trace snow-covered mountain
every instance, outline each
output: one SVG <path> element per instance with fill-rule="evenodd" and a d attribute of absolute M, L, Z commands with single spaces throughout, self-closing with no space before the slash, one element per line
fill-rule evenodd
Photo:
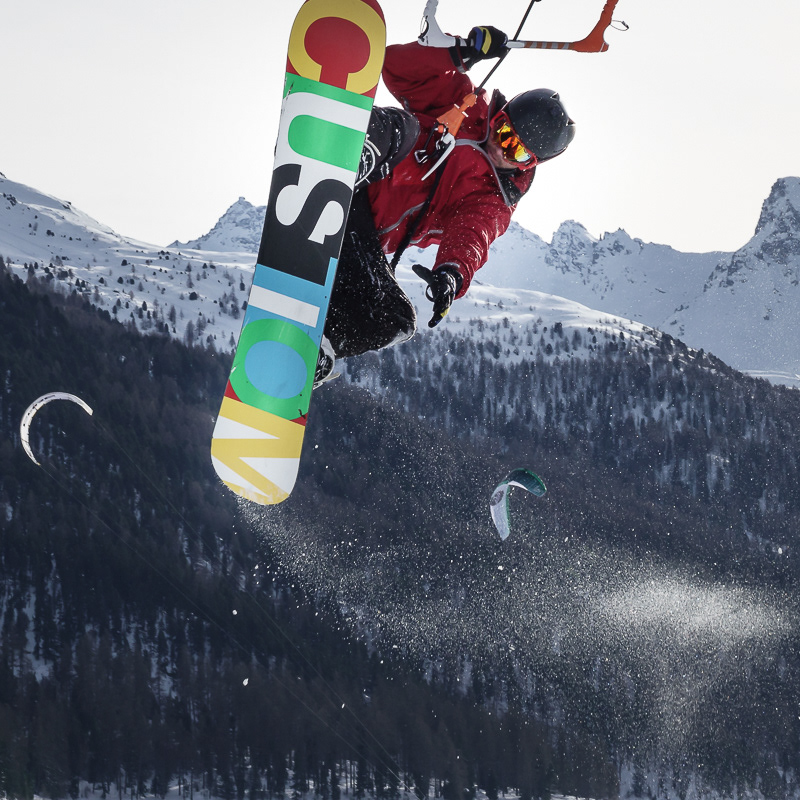
<path fill-rule="evenodd" d="M 242 309 L 252 277 L 265 211 L 239 198 L 207 235 L 188 243 L 176 242 L 165 248 L 126 238 L 62 201 L 0 176 L 0 254 L 14 273 L 53 282 L 61 291 L 85 294 L 117 318 L 143 332 L 165 332 L 189 342 L 211 344 L 222 350 L 230 350 L 238 337 L 243 315 Z M 445 323 L 450 331 L 462 330 L 496 340 L 514 358 L 529 357 L 541 334 L 555 328 L 571 339 L 575 331 L 584 334 L 588 350 L 593 335 L 651 337 L 642 324 L 601 312 L 578 302 L 526 289 L 504 289 L 475 281 L 468 297 L 458 302 Z M 437 335 L 425 326 L 431 305 L 424 297 L 424 284 L 412 273 L 410 262 L 431 263 L 433 254 L 412 248 L 398 270 L 398 279 L 417 308 L 420 319 L 419 336 Z M 524 330 L 528 349 L 520 348 L 517 339 Z M 556 351 L 545 354 L 550 358 L 558 356 Z"/>
<path fill-rule="evenodd" d="M 791 385 L 800 385 L 800 336 L 797 325 L 800 315 L 800 177 L 778 179 L 764 203 L 753 238 L 734 253 L 682 253 L 664 245 L 647 244 L 620 230 L 595 239 L 577 222 L 564 222 L 549 243 L 517 226 L 495 243 L 491 257 L 480 276 L 498 285 L 528 287 L 574 299 L 592 307 L 646 323 L 685 341 L 690 347 L 709 351 L 739 370 Z"/>
<path fill-rule="evenodd" d="M 184 243 L 176 241 L 171 244 L 171 248 L 232 252 L 257 253 L 263 228 L 266 206 L 253 206 L 244 197 L 240 198 L 228 208 L 209 232 L 189 242 Z"/>
<path fill-rule="evenodd" d="M 143 332 L 165 332 L 191 342 L 201 341 L 229 351 L 235 344 L 241 325 L 242 307 L 253 272 L 254 257 L 250 253 L 217 251 L 210 253 L 169 247 L 165 248 L 124 237 L 63 201 L 8 179 L 0 173 L 0 254 L 13 271 L 24 278 L 29 274 L 53 283 L 61 291 L 78 293 L 90 296 L 93 303 Z"/>
<path fill-rule="evenodd" d="M 594 238 L 579 222 L 564 221 L 549 243 L 516 223 L 493 245 L 490 257 L 467 296 L 456 303 L 446 325 L 504 316 L 523 326 L 532 311 L 542 327 L 571 318 L 584 328 L 614 318 L 619 329 L 657 328 L 683 340 L 691 347 L 711 352 L 738 369 L 783 383 L 800 385 L 800 342 L 795 323 L 800 307 L 800 177 L 779 179 L 763 206 L 754 237 L 736 253 L 683 253 L 666 245 L 646 243 L 620 230 Z M 265 210 L 240 197 L 209 232 L 189 242 L 176 242 L 164 248 L 123 237 L 66 203 L 0 176 L 0 253 L 18 269 L 34 261 L 45 275 L 79 291 L 88 292 L 124 321 L 131 321 L 141 329 L 166 327 L 173 335 L 212 343 L 227 350 L 235 340 L 261 234 Z M 431 264 L 433 251 L 409 250 L 397 274 L 423 316 L 429 311 L 420 283 L 407 266 L 414 262 Z M 423 323 L 419 334 L 429 334 Z"/>
<path fill-rule="evenodd" d="M 800 222 L 800 178 L 785 178 L 776 182 L 763 206 L 753 238 L 737 251 L 719 260 L 695 297 L 677 309 L 662 328 L 699 347 L 705 342 L 714 342 L 713 351 L 718 357 L 744 371 L 788 383 L 800 384 Z"/>
<path fill-rule="evenodd" d="M 623 230 L 605 234 L 599 239 L 593 238 L 579 222 L 566 221 L 558 228 L 550 244 L 513 222 L 508 233 L 494 243 L 489 261 L 480 275 L 483 279 L 496 285 L 535 289 L 565 297 L 660 328 L 669 315 L 693 296 L 693 287 L 700 287 L 722 254 L 718 253 L 696 254 L 679 252 L 665 245 L 647 244 L 631 237 Z"/>
<path fill-rule="evenodd" d="M 724 253 L 717 252 L 704 254 L 681 253 L 665 245 L 646 244 L 621 230 L 595 240 L 578 222 L 568 221 L 559 226 L 550 244 L 513 221 L 508 232 L 493 244 L 489 260 L 479 274 L 480 282 L 491 286 L 533 290 L 572 300 L 660 328 L 680 306 L 692 300 Z M 238 250 L 252 253 L 258 250 L 265 209 L 240 198 L 223 215 L 210 232 L 189 242 L 174 242 L 171 247 L 219 251 Z M 409 260 L 430 264 L 434 251 L 418 251 L 408 250 Z"/>
<path fill-rule="evenodd" d="M 549 243 L 516 223 L 492 247 L 489 261 L 479 274 L 481 284 L 518 290 L 532 290 L 563 298 L 668 332 L 695 348 L 708 350 L 738 369 L 791 385 L 800 385 L 800 339 L 793 324 L 800 310 L 800 178 L 789 177 L 778 180 L 764 203 L 754 237 L 737 252 L 684 253 L 662 244 L 645 243 L 621 230 L 594 238 L 579 222 L 564 221 Z M 238 249 L 254 252 L 258 249 L 264 211 L 241 198 L 229 208 L 209 234 L 184 244 L 177 242 L 172 246 L 215 250 Z M 408 260 L 430 263 L 433 253 L 409 250 Z M 475 290 L 454 308 L 454 313 L 469 314 L 464 308 L 475 295 Z"/>

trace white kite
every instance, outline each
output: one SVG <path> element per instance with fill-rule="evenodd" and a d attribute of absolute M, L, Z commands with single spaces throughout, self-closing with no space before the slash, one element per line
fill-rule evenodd
<path fill-rule="evenodd" d="M 510 530 L 509 495 L 511 486 L 518 486 L 539 497 L 543 497 L 547 490 L 541 478 L 526 468 L 518 468 L 511 471 L 507 477 L 495 488 L 490 501 L 490 507 L 492 518 L 500 536 L 504 540 L 508 537 Z"/>
<path fill-rule="evenodd" d="M 26 410 L 20 422 L 20 433 L 22 445 L 27 455 L 36 465 L 41 466 L 35 457 L 30 446 L 30 425 L 37 411 L 45 405 L 54 400 L 68 400 L 77 404 L 83 408 L 89 415 L 93 415 L 93 410 L 83 400 L 76 396 L 65 392 L 53 392 L 44 395 L 36 399 Z"/>

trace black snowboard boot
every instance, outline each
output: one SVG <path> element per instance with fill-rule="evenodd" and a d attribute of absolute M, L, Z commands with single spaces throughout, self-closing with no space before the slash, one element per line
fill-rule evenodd
<path fill-rule="evenodd" d="M 325 327 L 325 334 L 331 342 L 336 357 L 348 357 L 389 346 L 411 338 L 416 330 L 416 316 L 414 306 L 398 283 L 381 247 L 366 193 L 361 191 L 354 196 L 338 266 Z"/>
<path fill-rule="evenodd" d="M 401 109 L 393 107 L 373 107 L 355 184 L 355 191 L 359 190 L 370 184 L 387 177 L 391 172 L 413 149 L 420 132 L 419 122 L 413 115 Z"/>

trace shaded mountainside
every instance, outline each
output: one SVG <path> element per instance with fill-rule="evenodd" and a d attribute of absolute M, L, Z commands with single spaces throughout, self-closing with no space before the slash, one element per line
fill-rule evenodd
<path fill-rule="evenodd" d="M 726 516 L 731 536 L 728 546 L 745 545 L 751 535 L 774 538 L 792 558 L 800 524 L 800 392 L 742 375 L 701 350 L 695 352 L 668 335 L 644 330 L 629 332 L 588 328 L 591 343 L 558 324 L 538 329 L 531 338 L 523 327 L 497 322 L 492 329 L 493 344 L 443 332 L 439 338 L 419 337 L 398 348 L 345 363 L 348 381 L 387 396 L 406 413 L 421 418 L 457 436 L 491 440 L 507 460 L 530 459 L 534 466 L 544 453 L 554 452 L 590 459 L 588 471 L 609 469 L 619 472 L 637 492 L 676 506 L 686 498 L 706 503 L 710 513 Z"/>
<path fill-rule="evenodd" d="M 78 778 L 159 794 L 174 780 L 228 797 L 255 789 L 276 797 L 288 790 L 334 798 L 339 786 L 393 798 L 402 784 L 454 798 L 509 789 L 536 798 L 558 791 L 585 796 L 684 796 L 691 785 L 729 794 L 759 785 L 768 798 L 797 794 L 800 684 L 794 594 L 798 575 L 798 393 L 745 376 L 654 328 L 591 309 L 624 299 L 636 320 L 691 302 L 694 281 L 720 265 L 707 290 L 746 299 L 766 271 L 785 276 L 784 305 L 794 290 L 794 178 L 775 185 L 753 241 L 723 270 L 719 254 L 686 256 L 615 232 L 595 241 L 576 223 L 564 223 L 550 246 L 519 228 L 499 240 L 481 279 L 500 266 L 533 275 L 536 289 L 562 287 L 572 301 L 534 291 L 475 285 L 442 326 L 392 350 L 341 363 L 344 378 L 316 392 L 297 491 L 276 510 L 236 504 L 214 479 L 207 445 L 238 325 L 253 259 L 240 251 L 261 231 L 260 211 L 240 199 L 202 244 L 240 252 L 167 251 L 123 238 L 63 202 L 1 178 L 0 249 L 32 291 L 4 275 L 0 289 L 0 626 L 0 790 L 22 796 L 73 792 Z M 500 543 L 486 508 L 493 486 L 516 465 L 536 468 L 550 487 L 542 501 L 512 495 L 512 536 Z M 75 392 L 95 407 L 95 417 L 51 403 L 34 422 L 34 447 L 57 480 L 34 468 L 18 446 L 17 422 L 27 402 L 53 388 Z M 425 315 L 420 283 L 404 264 L 398 278 Z M 710 337 L 720 322 L 709 305 Z"/>
<path fill-rule="evenodd" d="M 415 660 L 387 662 L 355 640 L 348 614 L 294 576 L 296 564 L 283 564 L 266 537 L 244 522 L 233 499 L 214 478 L 207 451 L 213 416 L 230 362 L 212 352 L 187 348 L 165 337 L 139 337 L 76 294 L 69 298 L 31 292 L 4 272 L 0 276 L 0 629 L 0 789 L 11 796 L 75 794 L 80 778 L 108 788 L 114 782 L 127 792 L 162 794 L 176 781 L 229 798 L 256 787 L 272 796 L 312 790 L 336 797 L 340 784 L 394 798 L 401 783 L 427 793 L 429 780 L 453 798 L 475 783 L 492 792 L 512 786 L 530 798 L 558 785 L 575 789 L 596 779 L 611 787 L 616 782 L 608 751 L 597 744 L 575 765 L 568 755 L 591 732 L 562 727 L 557 753 L 550 721 L 527 719 L 511 708 L 501 718 L 457 692 L 449 676 L 425 682 Z M 423 425 L 408 418 L 398 426 L 381 424 L 389 415 L 362 393 L 343 386 L 318 402 L 316 440 L 330 470 L 309 458 L 303 478 L 304 492 L 273 523 L 302 545 L 304 528 L 325 525 L 333 508 L 356 499 L 340 489 L 354 453 L 339 449 L 340 431 L 371 418 L 388 462 L 423 464 L 430 440 Z M 18 423 L 26 404 L 54 387 L 80 395 L 95 408 L 92 419 L 70 404 L 51 403 L 34 419 L 33 446 L 47 470 L 35 469 L 19 448 Z M 464 472 L 475 452 L 456 451 L 447 470 Z M 358 525 L 358 513 L 336 523 Z"/>
<path fill-rule="evenodd" d="M 79 295 L 48 297 L 3 274 L 0 289 L 0 572 L 0 765 L 4 792 L 65 796 L 79 778 L 159 794 L 176 779 L 230 797 L 254 787 L 276 797 L 288 790 L 334 798 L 338 785 L 395 798 L 402 783 L 452 799 L 509 789 L 537 799 L 554 792 L 591 796 L 685 793 L 690 783 L 729 793 L 759 784 L 767 797 L 797 795 L 800 683 L 794 596 L 797 577 L 799 393 L 742 376 L 715 359 L 641 326 L 599 326 L 585 333 L 531 317 L 528 329 L 498 320 L 472 339 L 468 326 L 346 363 L 346 377 L 316 392 L 298 486 L 290 500 L 273 510 L 237 503 L 214 479 L 206 448 L 229 358 L 156 336 L 139 337 Z M 550 491 L 540 502 L 513 496 L 513 535 L 500 543 L 487 512 L 491 489 L 510 467 L 531 466 L 544 476 Z M 51 403 L 35 421 L 33 445 L 57 480 L 34 468 L 18 446 L 17 420 L 34 396 L 56 388 L 80 395 L 95 408 L 95 418 Z"/>

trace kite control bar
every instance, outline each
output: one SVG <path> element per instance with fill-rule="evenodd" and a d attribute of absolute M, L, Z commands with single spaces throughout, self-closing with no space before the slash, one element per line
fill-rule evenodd
<path fill-rule="evenodd" d="M 586 53 L 604 52 L 610 48 L 604 38 L 604 31 L 614 23 L 612 16 L 618 0 L 606 0 L 605 4 L 598 22 L 587 36 L 581 40 L 572 42 L 511 40 L 506 43 L 509 49 L 544 49 L 567 50 Z M 458 39 L 442 32 L 434 16 L 439 0 L 428 0 L 423 14 L 421 30 L 418 40 L 421 45 L 436 47 L 450 47 L 458 44 Z M 624 29 L 629 28 L 624 22 L 620 22 Z"/>
<path fill-rule="evenodd" d="M 607 0 L 598 22 L 587 36 L 579 41 L 569 42 L 539 41 L 509 41 L 506 45 L 510 48 L 552 49 L 569 50 L 586 53 L 595 53 L 608 51 L 609 46 L 604 37 L 605 32 L 614 22 L 612 15 L 618 0 Z M 624 29 L 628 28 L 626 23 L 620 22 Z"/>
<path fill-rule="evenodd" d="M 439 117 L 429 136 L 425 147 L 415 152 L 418 163 L 424 163 L 432 159 L 432 165 L 422 179 L 427 179 L 444 161 L 453 149 L 456 142 L 455 138 L 468 110 L 477 102 L 477 92 L 481 89 L 508 52 L 507 50 L 476 90 L 466 96 L 460 106 L 455 105 Z M 607 51 L 609 47 L 604 38 L 605 31 L 614 21 L 612 16 L 618 0 L 606 0 L 599 21 L 585 38 L 572 42 L 540 41 L 522 41 L 515 38 L 507 42 L 508 49 L 555 49 L 589 53 Z M 424 46 L 444 48 L 452 47 L 460 42 L 458 38 L 444 33 L 438 25 L 435 15 L 439 0 L 427 0 L 422 19 L 421 30 L 417 41 Z M 535 0 L 532 1 L 516 34 L 520 32 Z M 432 151 L 429 145 L 438 136 Z M 626 23 L 620 22 L 624 29 L 628 28 Z"/>

